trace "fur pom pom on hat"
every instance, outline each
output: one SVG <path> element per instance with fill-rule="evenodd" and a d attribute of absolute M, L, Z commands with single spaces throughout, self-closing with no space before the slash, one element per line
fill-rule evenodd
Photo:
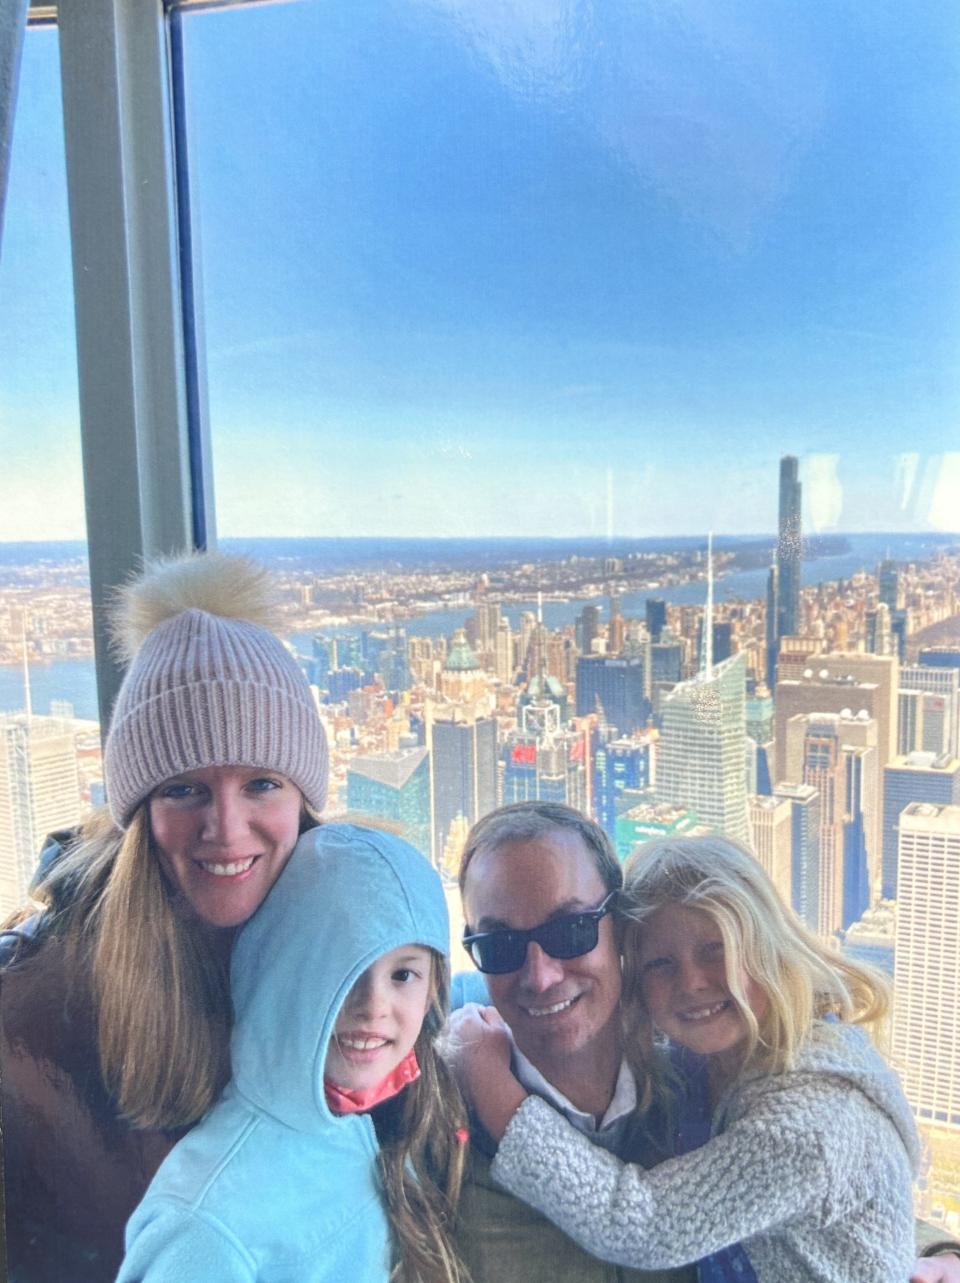
<path fill-rule="evenodd" d="M 291 779 L 314 809 L 320 811 L 325 803 L 328 767 L 325 735 L 309 686 L 298 664 L 274 631 L 280 619 L 276 588 L 269 571 L 246 557 L 221 553 L 198 553 L 152 563 L 116 594 L 111 627 L 113 646 L 130 663 L 113 711 L 105 751 L 104 768 L 110 812 L 121 827 L 126 827 L 139 804 L 163 781 L 190 770 L 211 766 L 249 766 L 275 771 Z"/>

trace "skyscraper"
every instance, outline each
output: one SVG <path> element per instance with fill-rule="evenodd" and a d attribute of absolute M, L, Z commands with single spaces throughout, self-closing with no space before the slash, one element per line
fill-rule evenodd
<path fill-rule="evenodd" d="M 689 681 L 680 682 L 661 699 L 662 725 L 657 765 L 656 795 L 660 801 L 692 808 L 701 822 L 745 843 L 749 841 L 745 772 L 746 732 L 744 655 L 737 654 Z"/>
<path fill-rule="evenodd" d="M 529 725 L 507 733 L 500 751 L 503 804 L 525 801 L 557 801 L 587 811 L 589 804 L 589 754 L 587 742 L 583 734 L 571 729 L 558 729 L 545 735 Z"/>
<path fill-rule="evenodd" d="M 919 751 L 895 758 L 884 770 L 883 799 L 882 892 L 884 898 L 898 898 L 898 868 L 899 830 L 903 814 L 912 803 L 947 804 L 960 804 L 960 761 L 948 755 L 936 756 L 932 753 Z"/>
<path fill-rule="evenodd" d="M 594 639 L 600 635 L 600 608 L 593 604 L 587 604 L 578 616 L 576 622 L 577 638 L 581 652 L 585 655 L 591 655 Z"/>
<path fill-rule="evenodd" d="M 897 660 L 891 656 L 836 653 L 814 657 L 816 669 L 806 668 L 798 679 L 781 680 L 776 686 L 774 719 L 775 735 L 775 780 L 796 782 L 800 776 L 787 760 L 787 723 L 794 715 L 831 712 L 847 714 L 847 721 L 865 720 L 863 714 L 876 722 L 876 752 L 867 770 L 872 778 L 865 783 L 869 796 L 880 798 L 882 767 L 895 755 L 896 743 L 897 687 L 896 682 Z M 867 829 L 868 849 L 876 862 L 881 846 L 879 804 L 873 811 L 872 826 Z M 861 743 L 860 739 L 847 739 L 851 743 Z"/>
<path fill-rule="evenodd" d="M 651 684 L 656 685 L 671 684 L 680 680 L 682 673 L 683 649 L 680 641 L 665 631 L 660 642 L 652 643 L 650 648 L 651 656 Z"/>
<path fill-rule="evenodd" d="M 948 665 L 934 665 L 923 662 L 900 669 L 900 691 L 919 691 L 923 693 L 923 721 L 918 748 L 937 754 L 947 752 L 957 756 L 960 751 L 960 671 Z M 924 651 L 920 657 L 927 656 L 938 652 Z"/>
<path fill-rule="evenodd" d="M 954 646 L 922 647 L 918 654 L 918 664 L 925 667 L 948 668 L 960 669 L 960 649 Z"/>
<path fill-rule="evenodd" d="M 497 603 L 491 603 L 481 600 L 476 604 L 473 622 L 477 648 L 484 653 L 493 648 L 494 640 L 501 617 L 501 606 Z"/>
<path fill-rule="evenodd" d="M 80 821 L 81 799 L 75 736 L 68 723 L 58 718 L 13 714 L 0 716 L 0 916 L 5 916 L 23 904 L 44 836 L 55 830 L 76 825 Z"/>
<path fill-rule="evenodd" d="M 896 561 L 885 559 L 879 563 L 878 572 L 878 600 L 887 606 L 891 616 L 899 608 L 899 574 Z"/>
<path fill-rule="evenodd" d="M 874 755 L 876 750 L 846 745 L 841 749 L 845 775 L 844 798 L 842 872 L 843 884 L 841 926 L 845 930 L 859 920 L 871 904 L 871 882 L 866 840 L 867 824 L 866 819 L 865 784 L 870 775 L 866 769 L 869 758 Z"/>
<path fill-rule="evenodd" d="M 456 629 L 453 634 L 450 647 L 440 680 L 440 690 L 451 701 L 466 702 L 485 699 L 489 692 L 489 684 L 476 655 L 467 641 L 465 629 Z"/>
<path fill-rule="evenodd" d="M 479 715 L 476 706 L 466 705 L 435 706 L 428 706 L 427 741 L 430 752 L 430 787 L 433 834 L 432 845 L 434 862 L 440 867 L 451 828 L 459 821 L 468 826 L 496 807 L 496 723 L 492 718 Z"/>
<path fill-rule="evenodd" d="M 666 803 L 654 803 L 647 800 L 638 800 L 618 814 L 616 819 L 614 843 L 617 856 L 622 861 L 626 860 L 636 847 L 648 841 L 664 838 L 705 836 L 711 832 L 710 826 L 701 825 L 696 815 L 691 809 Z M 643 799 L 643 792 L 635 796 Z"/>
<path fill-rule="evenodd" d="M 752 796 L 748 799 L 751 835 L 751 847 L 761 865 L 770 877 L 785 903 L 790 905 L 792 893 L 792 800 L 783 797 L 761 796 Z"/>
<path fill-rule="evenodd" d="M 611 838 L 615 838 L 618 801 L 626 790 L 636 791 L 649 786 L 651 773 L 652 732 L 641 738 L 601 739 L 594 752 L 593 775 L 594 816 Z"/>
<path fill-rule="evenodd" d="M 649 720 L 651 707 L 645 692 L 648 680 L 647 665 L 647 651 L 645 647 L 642 652 L 636 655 L 579 657 L 576 668 L 576 711 L 578 716 L 585 716 L 602 711 L 603 720 L 609 725 L 616 728 L 620 735 L 628 735 L 644 728 Z"/>
<path fill-rule="evenodd" d="M 789 800 L 792 808 L 791 825 L 791 869 L 792 881 L 791 902 L 794 909 L 809 928 L 818 931 L 820 874 L 819 869 L 820 795 L 813 786 L 799 783 L 783 783 L 777 786 L 774 798 Z"/>
<path fill-rule="evenodd" d="M 780 461 L 778 540 L 776 557 L 777 575 L 777 636 L 797 634 L 800 624 L 800 581 L 802 546 L 801 513 L 801 484 L 798 477 L 798 459 L 793 456 L 783 456 Z"/>
<path fill-rule="evenodd" d="M 514 641 L 513 634 L 508 620 L 501 617 L 498 623 L 494 642 L 495 672 L 500 683 L 511 684 L 515 678 Z"/>
<path fill-rule="evenodd" d="M 311 683 L 325 689 L 329 672 L 337 667 L 336 639 L 318 633 L 312 640 L 312 656 L 308 669 L 308 676 Z"/>
<path fill-rule="evenodd" d="M 885 602 L 879 602 L 874 610 L 868 611 L 865 618 L 865 645 L 867 652 L 877 655 L 886 655 L 895 653 L 891 622 L 891 613 Z"/>
<path fill-rule="evenodd" d="M 907 689 L 902 684 L 898 694 L 898 736 L 897 747 L 898 757 L 923 748 L 923 734 L 924 692 L 914 689 Z"/>
<path fill-rule="evenodd" d="M 619 594 L 611 588 L 610 597 L 610 622 L 608 628 L 608 653 L 612 655 L 619 655 L 623 648 L 625 632 L 625 622 L 621 611 Z"/>
<path fill-rule="evenodd" d="M 347 807 L 349 811 L 398 821 L 402 827 L 402 836 L 426 856 L 430 856 L 430 783 L 428 751 L 424 746 L 356 757 L 350 761 L 347 773 Z"/>
<path fill-rule="evenodd" d="M 647 629 L 652 640 L 657 643 L 666 624 L 666 599 L 647 597 L 645 605 L 645 612 Z"/>
<path fill-rule="evenodd" d="M 891 1051 L 907 1096 L 919 1122 L 936 1129 L 929 1134 L 934 1168 L 938 1161 L 937 1143 L 960 1144 L 960 806 L 918 802 L 908 805 L 900 817 L 898 860 L 900 872 L 897 901 L 895 960 L 895 1000 Z"/>
<path fill-rule="evenodd" d="M 727 621 L 713 622 L 712 629 L 712 659 L 714 663 L 718 663 L 729 657 L 733 652 L 732 645 L 733 639 L 731 622 Z M 702 666 L 704 657 L 704 639 L 702 620 L 697 632 L 697 649 L 698 661 Z"/>
<path fill-rule="evenodd" d="M 766 667 L 765 675 L 767 686 L 772 690 L 776 684 L 778 656 L 778 607 L 779 585 L 778 568 L 775 560 L 769 569 L 767 581 L 765 627 Z"/>
<path fill-rule="evenodd" d="M 407 658 L 407 641 L 405 629 L 395 624 L 392 631 L 379 650 L 378 669 L 384 685 L 387 690 L 396 692 L 408 690 L 414 682 Z"/>
<path fill-rule="evenodd" d="M 771 741 L 773 734 L 773 700 L 768 689 L 760 686 L 746 701 L 746 728 L 748 737 L 758 744 L 765 745 Z"/>
<path fill-rule="evenodd" d="M 844 764 L 837 715 L 824 714 L 791 719 L 791 730 L 798 726 L 803 732 L 802 749 L 802 779 L 805 784 L 816 789 L 820 797 L 818 919 L 816 929 L 822 936 L 830 936 L 842 926 L 843 875 Z"/>

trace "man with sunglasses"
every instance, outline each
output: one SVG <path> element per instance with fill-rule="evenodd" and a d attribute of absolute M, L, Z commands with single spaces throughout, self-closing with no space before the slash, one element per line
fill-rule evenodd
<path fill-rule="evenodd" d="M 513 1033 L 513 1070 L 526 1088 L 546 1098 L 591 1139 L 621 1157 L 652 1164 L 666 1156 L 648 1133 L 647 1120 L 637 1112 L 636 1082 L 623 1057 L 620 1027 L 621 965 L 613 907 L 623 879 L 619 863 L 604 830 L 577 811 L 559 803 L 537 802 L 504 807 L 479 821 L 468 836 L 459 872 L 466 926 L 464 944 L 483 976 L 459 976 L 454 999 L 491 1000 Z M 595 1260 L 536 1212 L 495 1186 L 488 1175 L 493 1146 L 474 1129 L 470 1166 L 460 1206 L 460 1248 L 474 1283 L 628 1283 L 695 1283 L 695 1269 L 648 1272 L 627 1269 Z"/>
<path fill-rule="evenodd" d="M 623 1056 L 620 1021 L 621 965 L 614 909 L 623 874 L 605 831 L 579 812 L 560 803 L 532 802 L 503 807 L 478 822 L 468 836 L 459 871 L 466 925 L 464 943 L 480 972 L 454 978 L 454 1004 L 492 1002 L 513 1033 L 513 1070 L 526 1090 L 541 1095 L 593 1141 L 626 1160 L 652 1166 L 669 1156 L 670 1139 L 664 1121 L 637 1111 L 637 1084 Z M 469 1166 L 459 1210 L 459 1249 L 476 1283 L 696 1283 L 696 1267 L 644 1273 L 591 1258 L 551 1223 L 495 1185 L 488 1174 L 494 1145 L 474 1126 Z M 960 1283 L 960 1260 L 953 1254 L 918 1262 L 914 1278 L 930 1283 Z M 736 1263 L 731 1261 L 729 1280 L 736 1280 Z M 920 1241 L 933 1236 L 918 1227 Z"/>

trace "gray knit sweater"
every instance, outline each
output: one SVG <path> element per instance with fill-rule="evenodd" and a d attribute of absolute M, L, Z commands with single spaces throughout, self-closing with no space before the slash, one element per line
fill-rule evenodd
<path fill-rule="evenodd" d="M 547 1216 L 589 1252 L 610 1262 L 650 1269 L 687 1263 L 733 1243 L 742 1242 L 762 1283 L 901 1283 L 908 1278 L 915 1251 L 910 1186 L 918 1155 L 912 1118 L 898 1081 L 861 1030 L 840 1024 L 821 1024 L 802 1051 L 795 1069 L 784 1074 L 743 1076 L 718 1104 L 712 1139 L 701 1148 L 647 1172 L 596 1148 L 540 1098 L 529 1097 L 511 1120 L 490 1172 L 497 1182 Z"/>

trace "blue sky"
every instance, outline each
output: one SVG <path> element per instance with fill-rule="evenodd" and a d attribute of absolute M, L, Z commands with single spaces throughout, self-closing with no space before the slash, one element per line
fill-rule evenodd
<path fill-rule="evenodd" d="M 185 17 L 192 177 L 201 250 L 218 524 L 222 534 L 659 534 L 771 530 L 776 522 L 776 459 L 786 451 L 801 455 L 808 529 L 955 529 L 960 523 L 960 28 L 942 2 L 772 0 L 354 0 L 308 0 Z M 57 533 L 81 534 L 72 322 L 53 33 L 38 31 L 27 38 L 0 278 L 0 418 L 14 501 L 0 517 L 0 538 L 49 536 L 52 521 L 38 522 L 38 494 L 52 495 Z"/>

